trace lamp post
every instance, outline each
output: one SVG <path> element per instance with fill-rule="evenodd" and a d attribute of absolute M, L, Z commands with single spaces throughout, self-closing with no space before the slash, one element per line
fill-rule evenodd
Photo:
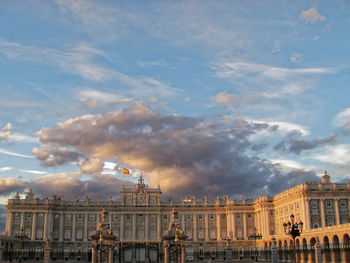
<path fill-rule="evenodd" d="M 19 240 L 19 245 L 20 243 L 19 249 L 17 253 L 17 257 L 19 262 L 23 261 L 22 260 L 23 245 L 23 241 L 29 239 L 28 234 L 27 236 L 24 232 L 23 226 L 20 231 L 20 233 L 15 235 L 15 238 Z"/>
<path fill-rule="evenodd" d="M 295 222 L 295 218 L 293 214 L 291 214 L 290 219 L 292 220 L 285 223 L 283 225 L 285 234 L 286 234 L 291 236 L 293 240 L 293 244 L 294 262 L 296 263 L 297 261 L 296 257 L 295 238 L 301 234 L 303 229 L 303 223 L 301 220 L 299 223 Z"/>
<path fill-rule="evenodd" d="M 255 261 L 258 261 L 257 244 L 256 240 L 260 240 L 262 239 L 262 235 L 260 234 L 255 233 L 257 232 L 257 230 L 255 227 L 254 233 L 250 235 L 249 235 L 248 239 L 251 240 L 253 240 L 254 238 L 255 242 Z"/>

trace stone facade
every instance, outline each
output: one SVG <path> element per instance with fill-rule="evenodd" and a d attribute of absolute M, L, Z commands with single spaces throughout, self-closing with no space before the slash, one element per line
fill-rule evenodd
<path fill-rule="evenodd" d="M 225 262 L 227 241 L 229 237 L 233 260 L 250 259 L 257 245 L 262 253 L 271 248 L 271 239 L 275 236 L 278 248 L 287 251 L 290 247 L 290 238 L 284 234 L 283 223 L 288 221 L 291 214 L 295 215 L 296 220 L 305 222 L 302 235 L 297 240 L 298 245 L 314 246 L 317 235 L 325 246 L 332 247 L 334 243 L 342 247 L 347 241 L 350 228 L 350 183 L 344 184 L 331 183 L 329 175 L 325 174 L 321 182 L 306 182 L 274 196 L 262 196 L 254 200 L 231 200 L 227 197 L 210 200 L 191 197 L 178 202 L 171 200 L 165 202 L 161 201 L 161 188 L 149 188 L 141 178 L 134 188 L 128 189 L 122 188 L 119 201 L 110 200 L 106 201 L 101 200 L 93 201 L 88 197 L 83 200 L 76 199 L 69 201 L 60 196 L 54 196 L 50 199 L 36 199 L 31 191 L 24 200 L 17 195 L 14 199 L 8 199 L 6 225 L 2 242 L 10 242 L 23 231 L 29 239 L 24 242 L 26 249 L 42 249 L 46 240 L 50 240 L 56 250 L 82 252 L 90 253 L 91 247 L 91 238 L 100 221 L 100 212 L 103 207 L 108 211 L 108 222 L 112 231 L 119 239 L 119 247 L 115 248 L 118 255 L 118 260 L 124 262 L 148 261 L 155 262 L 162 260 L 162 237 L 169 226 L 171 211 L 175 209 L 177 214 L 175 219 L 187 236 L 186 245 L 186 261 L 203 261 L 212 260 Z M 248 237 L 254 233 L 262 233 L 262 239 L 256 242 Z M 332 229 L 330 235 L 324 235 L 328 229 Z M 62 260 L 68 258 L 63 255 Z M 82 256 L 81 261 L 86 260 Z"/>

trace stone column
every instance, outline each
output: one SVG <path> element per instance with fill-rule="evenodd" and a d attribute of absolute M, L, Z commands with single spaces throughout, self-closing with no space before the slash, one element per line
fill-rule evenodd
<path fill-rule="evenodd" d="M 31 236 L 31 240 L 35 240 L 36 238 L 36 218 L 37 214 L 36 212 L 32 212 L 32 229 Z"/>
<path fill-rule="evenodd" d="M 340 220 L 339 205 L 339 199 L 335 199 L 334 202 L 335 208 L 336 220 L 336 224 L 338 225 L 340 224 Z"/>
<path fill-rule="evenodd" d="M 72 241 L 76 241 L 76 214 L 73 214 L 72 217 L 72 234 L 71 239 Z"/>
<path fill-rule="evenodd" d="M 242 216 L 243 214 L 243 238 L 245 241 L 248 237 L 248 232 L 247 217 L 247 213 L 243 213 Z"/>
<path fill-rule="evenodd" d="M 99 213 L 97 213 L 96 216 L 96 230 L 98 228 L 100 219 L 99 217 Z"/>
<path fill-rule="evenodd" d="M 231 226 L 232 230 L 233 235 L 232 233 L 232 239 L 235 240 L 237 239 L 236 228 L 236 214 L 233 212 L 231 216 L 232 220 L 231 222 L 232 224 L 232 228 Z"/>
<path fill-rule="evenodd" d="M 185 225 L 186 227 L 185 222 L 185 214 L 181 214 L 181 221 L 182 221 L 181 225 L 181 229 L 185 232 Z"/>
<path fill-rule="evenodd" d="M 137 238 L 136 233 L 136 214 L 132 214 L 132 239 L 135 240 L 137 239 L 136 236 Z"/>
<path fill-rule="evenodd" d="M 84 236 L 83 241 L 88 241 L 88 215 L 86 212 L 84 215 Z"/>
<path fill-rule="evenodd" d="M 149 240 L 149 214 L 145 214 L 145 240 Z"/>
<path fill-rule="evenodd" d="M 197 214 L 193 214 L 193 241 L 197 241 Z"/>
<path fill-rule="evenodd" d="M 12 223 L 13 212 L 9 212 L 8 217 L 9 224 L 8 225 L 8 236 L 12 236 L 13 234 L 13 221 Z"/>
<path fill-rule="evenodd" d="M 305 230 L 310 230 L 311 228 L 310 215 L 309 200 L 304 197 L 305 199 L 304 198 L 305 210 Z"/>
<path fill-rule="evenodd" d="M 270 234 L 270 212 L 266 207 L 266 213 L 265 211 L 266 219 L 265 217 L 266 223 L 266 236 L 269 236 Z"/>
<path fill-rule="evenodd" d="M 124 240 L 124 214 L 120 214 L 120 232 L 119 237 L 120 241 Z"/>
<path fill-rule="evenodd" d="M 109 226 L 112 231 L 112 215 L 113 214 L 109 213 L 108 218 Z"/>
<path fill-rule="evenodd" d="M 61 243 L 64 239 L 64 214 L 62 211 L 60 214 L 60 218 L 59 233 L 59 241 L 61 241 Z"/>
<path fill-rule="evenodd" d="M 160 241 L 162 236 L 160 235 L 162 235 L 161 224 L 161 214 L 158 214 L 157 217 L 157 227 L 158 237 L 158 241 Z"/>
<path fill-rule="evenodd" d="M 325 227 L 326 226 L 325 215 L 324 203 L 324 199 L 320 199 L 321 216 L 321 221 L 322 227 Z"/>
<path fill-rule="evenodd" d="M 231 225 L 232 227 L 231 220 L 231 215 L 229 209 L 226 213 L 226 224 L 227 228 L 226 226 L 227 237 L 230 237 L 231 239 L 231 232 L 232 234 Z"/>
<path fill-rule="evenodd" d="M 20 223 L 20 232 L 23 228 L 24 230 L 24 222 L 25 218 L 23 217 L 25 217 L 25 213 L 23 212 L 21 212 Z"/>
<path fill-rule="evenodd" d="M 48 237 L 48 212 L 45 212 L 44 215 L 44 227 L 43 240 L 46 240 Z"/>
<path fill-rule="evenodd" d="M 209 241 L 209 228 L 208 217 L 208 213 L 206 213 L 204 214 L 205 226 L 205 241 Z"/>
<path fill-rule="evenodd" d="M 221 214 L 217 213 L 216 218 L 217 216 L 216 220 L 217 226 L 217 241 L 221 241 L 222 240 L 221 235 Z"/>

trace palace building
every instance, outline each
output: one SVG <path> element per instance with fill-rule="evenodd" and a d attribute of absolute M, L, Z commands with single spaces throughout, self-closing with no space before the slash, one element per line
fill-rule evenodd
<path fill-rule="evenodd" d="M 176 211 L 173 218 L 187 238 L 182 243 L 186 253 L 185 262 L 227 262 L 229 257 L 233 262 L 257 258 L 261 261 L 270 262 L 271 256 L 272 237 L 276 238 L 280 263 L 296 257 L 297 262 L 314 262 L 320 254 L 325 262 L 350 262 L 350 238 L 350 183 L 332 183 L 326 171 L 321 182 L 306 182 L 273 196 L 262 196 L 254 200 L 231 200 L 226 196 L 215 200 L 199 199 L 192 197 L 179 201 L 169 200 L 167 202 L 161 201 L 161 188 L 149 188 L 141 177 L 134 188 L 121 188 L 120 201 L 108 200 L 92 200 L 88 197 L 84 200 L 65 200 L 60 195 L 42 199 L 36 197 L 31 190 L 23 200 L 18 194 L 12 199 L 8 199 L 6 224 L 4 233 L 0 238 L 0 263 L 10 259 L 16 261 L 20 257 L 22 262 L 38 262 L 43 259 L 45 250 L 50 243 L 50 260 L 58 262 L 91 262 L 92 237 L 101 220 L 100 211 L 104 208 L 108 213 L 104 219 L 110 230 L 118 239 L 115 247 L 114 262 L 164 262 L 164 236 L 171 224 L 172 211 Z M 297 222 L 303 221 L 302 234 L 296 238 L 296 253 L 292 251 L 293 244 L 291 237 L 285 234 L 284 223 L 289 222 L 291 213 Z M 318 254 L 316 246 L 323 251 Z"/>

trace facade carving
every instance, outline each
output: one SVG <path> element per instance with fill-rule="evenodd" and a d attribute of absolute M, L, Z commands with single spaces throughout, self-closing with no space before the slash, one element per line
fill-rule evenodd
<path fill-rule="evenodd" d="M 69 249 L 88 253 L 91 249 L 91 239 L 101 220 L 100 213 L 102 207 L 108 211 L 108 216 L 105 220 L 109 225 L 111 230 L 119 239 L 119 247 L 114 247 L 118 254 L 118 260 L 122 262 L 135 262 L 144 260 L 150 262 L 162 261 L 162 239 L 168 228 L 171 218 L 172 210 L 176 209 L 175 221 L 186 234 L 186 261 L 224 260 L 228 238 L 234 259 L 247 258 L 255 246 L 255 242 L 248 237 L 255 233 L 261 233 L 263 238 L 257 242 L 258 247 L 262 250 L 270 248 L 273 236 L 281 248 L 290 246 L 290 239 L 284 232 L 283 223 L 289 221 L 290 214 L 294 214 L 296 221 L 304 221 L 304 232 L 297 240 L 301 246 L 304 242 L 309 247 L 317 236 L 329 246 L 333 244 L 334 236 L 337 236 L 340 245 L 345 242 L 350 229 L 350 183 L 331 183 L 329 175 L 325 173 L 321 182 L 307 182 L 273 196 L 262 196 L 254 200 L 231 200 L 227 197 L 210 200 L 191 197 L 177 202 L 173 200 L 166 202 L 161 201 L 161 188 L 149 188 L 141 178 L 134 188 L 129 189 L 122 187 L 120 194 L 121 201 L 107 200 L 91 200 L 88 196 L 83 200 L 64 200 L 62 196 L 53 195 L 50 199 L 37 199 L 31 190 L 23 200 L 18 195 L 8 200 L 6 224 L 4 234 L 1 238 L 3 246 L 6 242 L 10 243 L 22 233 L 28 238 L 24 245 L 29 249 L 42 249 L 46 240 L 51 240 L 54 249 Z M 331 235 L 326 235 L 329 228 Z M 63 255 L 62 260 L 66 259 L 67 255 Z"/>

